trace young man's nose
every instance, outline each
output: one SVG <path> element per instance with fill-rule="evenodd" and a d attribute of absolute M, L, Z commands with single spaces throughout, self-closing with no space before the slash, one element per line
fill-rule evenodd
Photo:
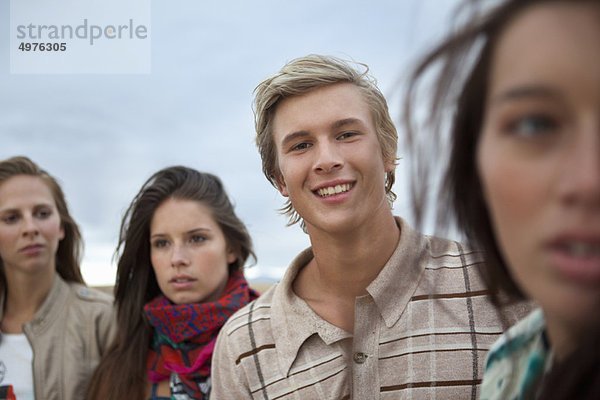
<path fill-rule="evenodd" d="M 343 165 L 343 160 L 338 149 L 336 145 L 331 143 L 319 143 L 316 150 L 317 158 L 315 164 L 315 170 L 318 172 L 322 172 L 327 173 L 335 169 L 340 169 Z"/>

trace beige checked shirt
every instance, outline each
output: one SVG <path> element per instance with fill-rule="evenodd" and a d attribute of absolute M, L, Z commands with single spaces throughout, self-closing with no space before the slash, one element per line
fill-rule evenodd
<path fill-rule="evenodd" d="M 234 314 L 224 326 L 218 338 L 213 358 L 211 399 L 266 399 L 476 399 L 481 379 L 485 354 L 503 330 L 498 313 L 490 303 L 476 270 L 482 255 L 467 249 L 457 242 L 422 235 L 411 229 L 404 220 L 397 218 L 401 233 L 397 248 L 378 276 L 367 288 L 369 294 L 355 299 L 355 332 L 351 334 L 323 320 L 292 289 L 292 284 L 300 269 L 314 257 L 310 248 L 298 255 L 286 272 L 281 282 L 272 287 L 262 296 Z M 526 315 L 528 308 L 521 306 L 510 319 Z"/>

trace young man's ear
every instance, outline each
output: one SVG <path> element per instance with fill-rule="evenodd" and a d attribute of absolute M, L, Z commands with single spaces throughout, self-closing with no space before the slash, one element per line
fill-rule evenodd
<path fill-rule="evenodd" d="M 274 173 L 273 176 L 276 185 L 279 192 L 285 197 L 289 197 L 289 194 L 287 190 L 287 187 L 283 178 L 280 173 Z"/>

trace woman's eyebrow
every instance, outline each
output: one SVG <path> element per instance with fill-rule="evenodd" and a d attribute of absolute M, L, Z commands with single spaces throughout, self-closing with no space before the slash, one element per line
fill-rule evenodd
<path fill-rule="evenodd" d="M 186 234 L 190 234 L 199 232 L 203 232 L 210 233 L 211 231 L 211 229 L 202 227 L 197 227 L 199 228 L 194 228 L 185 232 Z M 167 236 L 167 234 L 158 232 L 160 233 L 151 234 L 150 238 Z"/>
<path fill-rule="evenodd" d="M 205 232 L 210 233 L 211 230 L 209 228 L 199 227 L 190 230 L 186 232 L 186 234 L 190 234 L 200 232 Z"/>
<path fill-rule="evenodd" d="M 502 103 L 508 101 L 531 98 L 559 98 L 561 94 L 557 90 L 541 84 L 528 84 L 513 87 L 496 94 L 492 97 L 490 103 Z"/>
<path fill-rule="evenodd" d="M 0 213 L 9 212 L 20 212 L 21 208 L 17 206 L 10 206 L 6 208 L 3 208 L 5 209 L 0 208 Z M 52 205 L 48 203 L 38 203 L 40 204 L 35 204 L 31 209 L 36 210 L 40 208 L 52 208 Z"/>

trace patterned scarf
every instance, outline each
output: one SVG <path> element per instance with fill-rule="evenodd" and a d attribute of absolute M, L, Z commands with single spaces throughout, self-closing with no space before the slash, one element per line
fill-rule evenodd
<path fill-rule="evenodd" d="M 218 332 L 227 319 L 236 311 L 254 299 L 258 297 L 258 293 L 249 287 L 242 271 L 235 271 L 230 276 L 221 298 L 213 302 L 175 305 L 164 296 L 159 296 L 144 306 L 144 310 L 150 323 L 154 328 L 154 336 L 147 357 L 147 364 L 150 382 L 159 382 L 169 378 L 174 371 L 178 376 L 184 392 L 192 398 L 203 399 L 208 391 L 207 383 L 210 375 L 211 357 Z"/>

